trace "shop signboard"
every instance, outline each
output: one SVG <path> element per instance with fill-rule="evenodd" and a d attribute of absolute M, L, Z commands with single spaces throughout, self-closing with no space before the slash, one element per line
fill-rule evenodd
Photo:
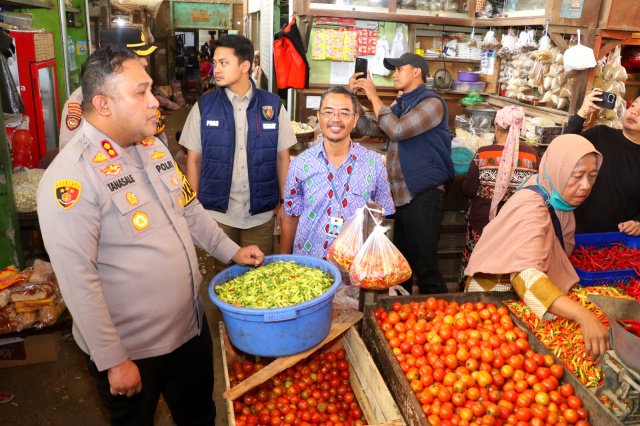
<path fill-rule="evenodd" d="M 232 26 L 232 4 L 208 3 L 199 3 L 173 2 L 173 26 L 176 28 L 190 28 L 213 29 L 230 29 Z"/>

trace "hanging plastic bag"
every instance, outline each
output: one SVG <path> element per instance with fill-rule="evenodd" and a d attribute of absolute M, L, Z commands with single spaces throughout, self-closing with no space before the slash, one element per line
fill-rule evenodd
<path fill-rule="evenodd" d="M 408 46 L 407 41 L 404 36 L 403 27 L 404 26 L 398 25 L 396 31 L 394 38 L 391 45 L 390 56 L 392 58 L 399 58 L 403 54 L 408 51 Z"/>
<path fill-rule="evenodd" d="M 390 47 L 385 35 L 383 33 L 378 39 L 376 47 L 376 54 L 372 58 L 368 59 L 369 65 L 369 70 L 371 74 L 379 75 L 383 76 L 387 76 L 392 72 L 384 67 L 383 61 L 385 57 L 390 57 Z"/>
<path fill-rule="evenodd" d="M 370 235 L 365 242 L 357 256 L 353 261 L 349 274 L 350 280 L 352 285 L 357 285 L 363 288 L 375 290 L 387 289 L 396 285 L 404 282 L 410 278 L 412 273 L 411 269 L 406 259 L 387 237 L 385 233 L 388 228 L 382 226 L 377 224 Z"/>
<path fill-rule="evenodd" d="M 583 70 L 595 67 L 596 65 L 596 61 L 593 49 L 592 49 L 580 44 L 580 29 L 577 30 L 578 40 L 578 44 L 567 49 L 564 54 L 564 63 L 565 71 L 579 70 Z"/>
<path fill-rule="evenodd" d="M 364 208 L 365 207 L 361 207 L 345 222 L 340 232 L 330 247 L 328 251 L 327 259 L 336 264 L 345 270 L 349 271 L 355 258 L 363 245 Z"/>

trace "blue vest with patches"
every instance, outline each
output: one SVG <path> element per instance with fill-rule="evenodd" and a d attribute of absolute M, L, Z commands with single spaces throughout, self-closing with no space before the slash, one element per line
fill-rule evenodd
<path fill-rule="evenodd" d="M 201 115 L 202 164 L 200 180 L 199 200 L 206 209 L 222 212 L 227 211 L 231 186 L 235 145 L 235 124 L 232 105 L 224 89 L 220 89 L 211 93 L 201 96 L 198 102 Z M 249 214 L 254 215 L 275 209 L 279 199 L 279 191 L 276 162 L 277 156 L 279 116 L 281 105 L 281 99 L 274 94 L 257 89 L 253 83 L 253 95 L 247 108 L 247 143 L 246 147 L 250 198 Z"/>
<path fill-rule="evenodd" d="M 444 110 L 444 119 L 434 128 L 405 140 L 398 141 L 398 150 L 400 162 L 404 178 L 410 193 L 414 196 L 423 191 L 445 183 L 454 178 L 454 169 L 451 157 L 451 137 L 448 126 L 448 111 L 445 101 L 439 96 L 427 90 L 423 85 L 399 97 L 396 104 L 392 106 L 392 112 L 399 117 L 407 113 L 425 99 L 430 98 L 436 98 L 442 103 Z"/>

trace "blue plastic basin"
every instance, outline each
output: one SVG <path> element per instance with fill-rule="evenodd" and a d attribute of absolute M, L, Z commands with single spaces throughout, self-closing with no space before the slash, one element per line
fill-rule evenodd
<path fill-rule="evenodd" d="M 231 343 L 237 348 L 252 355 L 270 357 L 286 356 L 302 352 L 320 343 L 329 333 L 332 317 L 332 302 L 341 280 L 340 272 L 334 265 L 326 261 L 310 257 L 293 255 L 274 255 L 265 257 L 264 265 L 278 261 L 292 261 L 300 265 L 320 269 L 333 277 L 334 283 L 325 293 L 311 300 L 289 307 L 269 309 L 257 309 L 238 307 L 222 301 L 215 293 L 214 288 L 252 269 L 251 267 L 235 265 L 216 275 L 211 281 L 209 287 L 209 296 L 213 303 L 220 309 Z"/>

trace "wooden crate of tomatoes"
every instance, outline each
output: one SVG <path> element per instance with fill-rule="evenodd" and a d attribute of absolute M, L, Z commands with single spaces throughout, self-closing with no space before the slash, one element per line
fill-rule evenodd
<path fill-rule="evenodd" d="M 362 336 L 407 422 L 412 425 L 477 425 L 525 424 L 534 425 L 564 424 L 579 425 L 622 425 L 573 374 L 569 373 L 545 346 L 503 305 L 501 301 L 518 299 L 514 292 L 495 293 L 460 293 L 429 296 L 382 297 L 365 311 Z"/>
<path fill-rule="evenodd" d="M 298 425 L 329 424 L 336 426 L 380 425 L 397 426 L 406 425 L 394 400 L 358 333 L 351 327 L 342 335 L 293 366 L 283 370 L 235 400 L 226 399 L 229 426 L 256 425 L 279 425 L 294 424 Z M 225 385 L 227 391 L 269 364 L 273 359 L 259 359 L 236 351 L 228 339 L 222 323 L 220 323 Z"/>

